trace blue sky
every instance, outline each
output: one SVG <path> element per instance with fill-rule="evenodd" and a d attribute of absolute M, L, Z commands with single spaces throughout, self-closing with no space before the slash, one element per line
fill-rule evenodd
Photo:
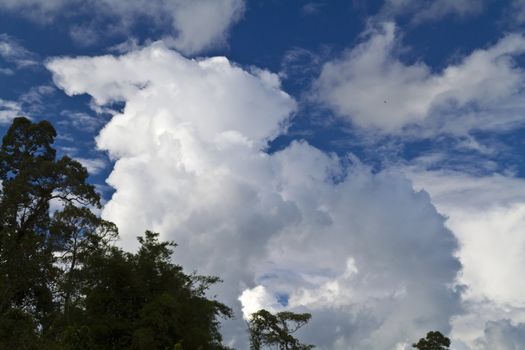
<path fill-rule="evenodd" d="M 277 311 L 287 308 L 314 314 L 305 339 L 323 349 L 404 349 L 431 328 L 449 334 L 456 349 L 520 349 L 525 342 L 525 284 L 517 279 L 525 265 L 525 166 L 522 155 L 525 130 L 525 2 L 521 0 L 335 0 L 331 1 L 269 0 L 163 0 L 159 2 L 107 0 L 4 0 L 0 5 L 0 126 L 3 132 L 17 115 L 50 120 L 58 130 L 58 150 L 83 162 L 106 200 L 101 216 L 120 225 L 122 246 L 133 250 L 135 237 L 149 228 L 180 244 L 176 260 L 190 270 L 219 275 L 225 280 L 215 293 L 235 310 L 237 319 L 224 323 L 225 342 L 240 349 L 247 345 L 243 317 L 262 307 Z"/>

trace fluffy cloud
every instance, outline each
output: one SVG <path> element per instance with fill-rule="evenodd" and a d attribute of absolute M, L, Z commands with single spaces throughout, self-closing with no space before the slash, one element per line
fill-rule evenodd
<path fill-rule="evenodd" d="M 439 212 L 448 217 L 446 224 L 454 233 L 458 239 L 460 246 L 458 256 L 463 266 L 459 279 L 467 288 L 463 296 L 466 313 L 453 319 L 453 335 L 474 349 L 519 349 L 523 341 L 516 342 L 519 336 L 522 340 L 523 326 L 515 324 L 525 322 L 525 283 L 518 277 L 523 269 L 525 252 L 525 240 L 522 235 L 525 228 L 525 183 L 523 179 L 495 174 L 490 176 L 477 177 L 449 171 L 424 171 L 411 169 L 407 173 L 418 189 L 423 188 L 429 192 Z M 517 328 L 513 327 L 506 319 L 510 319 Z"/>
<path fill-rule="evenodd" d="M 525 109 L 523 92 L 525 73 L 516 64 L 515 59 L 525 51 L 525 36 L 510 33 L 491 47 L 476 50 L 457 63 L 447 67 L 440 72 L 433 72 L 430 67 L 421 62 L 410 64 L 403 61 L 398 54 L 401 50 L 394 23 L 388 23 L 370 31 L 365 41 L 346 53 L 339 59 L 326 63 L 314 87 L 318 99 L 340 115 L 351 120 L 359 126 L 377 128 L 385 132 L 399 133 L 404 127 L 418 125 L 418 134 L 426 135 L 441 132 L 464 134 L 472 130 L 497 130 L 508 129 L 524 122 L 523 113 Z"/>
<path fill-rule="evenodd" d="M 525 324 L 521 323 L 516 325 L 512 324 L 509 320 L 502 320 L 497 322 L 492 321 L 488 322 L 482 338 L 477 339 L 475 349 L 484 350 L 518 350 L 522 348 L 525 343 Z"/>
<path fill-rule="evenodd" d="M 242 14 L 244 7 L 243 0 L 225 0 L 221 1 L 211 0 L 206 1 L 180 1 L 173 6 L 173 25 L 178 34 L 174 42 L 174 46 L 184 52 L 189 53 L 197 52 L 204 48 L 215 45 L 221 45 L 225 43 L 227 31 L 232 23 L 236 22 Z"/>
<path fill-rule="evenodd" d="M 86 1 L 76 0 L 8 0 L 0 2 L 0 9 L 43 22 L 74 17 L 78 17 L 70 31 L 72 38 L 80 44 L 90 45 L 96 42 L 101 34 L 128 32 L 138 20 L 148 19 L 154 28 L 161 29 L 168 28 L 166 35 L 171 36 L 174 47 L 187 54 L 194 54 L 208 48 L 223 45 L 226 41 L 228 31 L 231 25 L 241 18 L 244 8 L 244 0 L 162 0 L 158 1 L 140 0 L 90 0 Z M 87 15 L 88 20 L 80 15 Z"/>
<path fill-rule="evenodd" d="M 459 239 L 461 246 L 459 257 L 463 265 L 461 279 L 469 288 L 468 295 L 479 300 L 489 299 L 501 304 L 513 305 L 517 307 L 525 307 L 525 283 L 515 277 L 521 270 L 524 263 L 525 243 L 522 233 L 525 228 L 525 180 L 499 175 L 476 177 L 454 172 L 421 172 L 411 175 L 418 188 L 424 188 L 431 193 L 432 199 L 439 211 L 448 217 L 447 224 Z"/>
<path fill-rule="evenodd" d="M 373 174 L 364 166 L 323 152 L 303 142 L 294 142 L 282 151 L 270 155 L 265 152 L 267 142 L 286 130 L 287 122 L 296 109 L 296 102 L 281 90 L 278 75 L 259 69 L 244 70 L 222 57 L 189 60 L 159 43 L 118 57 L 110 56 L 55 59 L 47 63 L 57 85 L 70 95 L 88 93 L 99 106 L 125 101 L 124 111 L 116 114 L 100 133 L 96 142 L 117 162 L 107 182 L 117 190 L 104 209 L 102 216 L 120 225 L 123 246 L 132 247 L 136 236 L 146 229 L 153 229 L 179 244 L 175 259 L 189 269 L 221 276 L 225 281 L 215 292 L 236 310 L 237 320 L 225 323 L 224 330 L 231 345 L 246 349 L 246 330 L 242 315 L 262 307 L 278 311 L 284 307 L 313 313 L 313 320 L 304 339 L 324 349 L 388 349 L 410 343 L 429 329 L 448 330 L 450 317 L 460 311 L 459 296 L 453 285 L 461 265 L 453 255 L 457 248 L 456 240 L 444 226 L 444 218 L 437 213 L 425 192 L 413 192 L 411 183 L 398 173 Z"/>

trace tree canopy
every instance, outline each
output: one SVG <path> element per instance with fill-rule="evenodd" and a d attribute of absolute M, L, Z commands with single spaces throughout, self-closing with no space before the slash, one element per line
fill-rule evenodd
<path fill-rule="evenodd" d="M 87 184 L 88 172 L 81 164 L 67 156 L 57 158 L 57 152 L 52 146 L 57 132 L 47 120 L 35 123 L 25 118 L 16 118 L 3 138 L 0 156 L 0 349 L 94 350 L 117 349 L 223 349 L 219 327 L 220 317 L 232 317 L 231 309 L 218 301 L 207 298 L 206 293 L 210 285 L 219 282 L 218 278 L 184 273 L 182 267 L 171 262 L 175 243 L 160 241 L 157 233 L 147 231 L 143 237 L 139 237 L 140 249 L 135 253 L 126 252 L 112 244 L 119 235 L 115 225 L 98 217 L 92 210 L 100 206 L 100 198 L 93 185 Z"/>
<path fill-rule="evenodd" d="M 300 343 L 298 339 L 293 336 L 296 331 L 308 323 L 311 318 L 309 313 L 300 314 L 286 311 L 273 314 L 263 309 L 251 315 L 249 322 L 250 346 L 250 350 L 260 350 L 266 347 L 276 346 L 281 350 L 304 350 L 313 349 L 314 345 L 308 345 Z"/>
<path fill-rule="evenodd" d="M 421 338 L 417 343 L 412 345 L 412 347 L 421 350 L 448 350 L 451 343 L 450 339 L 448 338 L 438 331 L 431 331 L 427 333 L 426 338 Z"/>

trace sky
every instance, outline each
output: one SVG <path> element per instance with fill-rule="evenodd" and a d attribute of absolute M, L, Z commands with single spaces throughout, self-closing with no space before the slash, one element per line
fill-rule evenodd
<path fill-rule="evenodd" d="M 149 228 L 178 244 L 173 260 L 189 271 L 220 276 L 224 281 L 210 292 L 233 308 L 236 318 L 222 322 L 224 343 L 241 350 L 247 348 L 246 318 L 260 308 L 312 313 L 312 321 L 298 336 L 319 349 L 404 350 L 430 330 L 438 330 L 451 337 L 453 350 L 525 350 L 525 281 L 521 276 L 525 268 L 525 164 L 523 160 L 525 126 L 525 0 L 329 0 L 1 0 L 0 5 L 0 132 L 4 132 L 15 116 L 50 120 L 58 130 L 58 153 L 75 158 L 89 170 L 90 180 L 103 195 L 102 217 L 119 225 L 121 246 L 132 251 L 137 247 L 136 237 Z"/>

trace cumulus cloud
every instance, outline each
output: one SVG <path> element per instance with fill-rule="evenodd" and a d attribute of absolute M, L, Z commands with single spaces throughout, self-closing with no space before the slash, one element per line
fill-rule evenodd
<path fill-rule="evenodd" d="M 275 295 L 264 286 L 263 285 L 259 285 L 253 288 L 244 290 L 239 297 L 239 301 L 241 302 L 242 306 L 242 311 L 243 317 L 249 321 L 250 315 L 262 309 L 265 309 L 271 312 L 276 312 L 283 307 L 276 298 Z"/>
<path fill-rule="evenodd" d="M 358 126 L 378 129 L 384 132 L 398 133 L 404 128 L 416 125 L 419 135 L 433 135 L 437 132 L 464 134 L 472 130 L 506 130 L 524 122 L 523 113 L 525 109 L 523 92 L 525 73 L 516 63 L 516 59 L 525 52 L 525 37 L 518 34 L 509 34 L 488 48 L 475 50 L 455 64 L 450 65 L 439 72 L 435 72 L 423 62 L 407 63 L 400 58 L 401 45 L 394 23 L 386 23 L 370 31 L 363 42 L 347 52 L 340 58 L 325 64 L 314 88 L 318 99 L 343 117 L 351 120 Z"/>
<path fill-rule="evenodd" d="M 492 321 L 487 323 L 483 337 L 477 339 L 475 349 L 484 350 L 518 350 L 522 348 L 525 343 L 525 324 L 521 323 L 517 324 L 512 324 L 511 320 L 502 320 L 500 321 Z"/>
<path fill-rule="evenodd" d="M 132 247 L 136 236 L 146 229 L 153 229 L 179 244 L 174 259 L 189 269 L 221 276 L 225 281 L 215 292 L 236 310 L 237 320 L 225 324 L 224 332 L 231 345 L 246 349 L 246 331 L 243 317 L 262 306 L 277 311 L 285 307 L 314 313 L 305 340 L 318 345 L 320 349 L 388 349 L 410 343 L 429 329 L 448 330 L 450 317 L 460 311 L 459 294 L 454 285 L 460 265 L 454 254 L 457 248 L 456 240 L 444 226 L 444 218 L 437 213 L 426 193 L 414 191 L 410 182 L 398 172 L 373 174 L 364 166 L 323 152 L 299 140 L 281 151 L 270 155 L 265 152 L 268 141 L 285 132 L 288 121 L 296 109 L 296 102 L 281 89 L 278 76 L 265 70 L 240 68 L 223 57 L 189 60 L 158 43 L 143 49 L 118 56 L 63 58 L 51 60 L 48 64 L 57 85 L 70 95 L 88 93 L 98 105 L 126 102 L 122 112 L 116 113 L 99 134 L 97 144 L 117 162 L 107 182 L 117 190 L 104 209 L 102 216 L 120 225 L 123 246 Z"/>
<path fill-rule="evenodd" d="M 524 266 L 525 240 L 522 235 L 525 228 L 525 180 L 507 175 L 474 176 L 450 171 L 425 171 L 412 169 L 406 173 L 414 182 L 416 189 L 425 188 L 431 195 L 432 201 L 440 212 L 448 218 L 446 224 L 458 239 L 460 247 L 457 255 L 463 267 L 458 280 L 468 287 L 463 295 L 463 301 L 466 308 L 466 313 L 455 318 L 452 323 L 454 336 L 470 345 L 472 349 L 520 349 L 507 344 L 523 344 L 510 338 L 510 343 L 499 335 L 514 331 L 509 322 L 499 322 L 503 319 L 510 319 L 514 323 L 525 322 L 525 284 L 519 277 Z M 486 326 L 485 334 L 481 333 Z M 500 347 L 493 346 L 500 343 Z"/>
<path fill-rule="evenodd" d="M 424 188 L 431 193 L 433 201 L 441 212 L 448 217 L 447 224 L 462 243 L 459 255 L 463 268 L 461 277 L 465 284 L 470 286 L 469 294 L 479 300 L 487 298 L 496 302 L 521 307 L 525 306 L 525 283 L 515 277 L 524 264 L 525 240 L 521 234 L 525 228 L 525 180 L 496 174 L 491 176 L 477 177 L 454 172 L 435 172 L 414 173 L 412 177 L 419 188 Z"/>
<path fill-rule="evenodd" d="M 215 46 L 224 44 L 226 39 L 226 34 L 231 24 L 237 21 L 243 12 L 244 5 L 242 0 L 226 0 L 220 1 L 213 0 L 209 1 L 180 1 L 175 4 L 173 11 L 173 25 L 178 34 L 174 40 L 174 46 L 186 53 L 193 53 L 210 46 Z"/>
<path fill-rule="evenodd" d="M 51 22 L 55 20 L 67 20 L 76 17 L 75 24 L 70 27 L 71 37 L 77 42 L 83 45 L 91 45 L 97 42 L 100 36 L 129 32 L 138 21 L 146 19 L 154 28 L 162 30 L 178 50 L 188 54 L 194 54 L 206 49 L 219 46 L 225 44 L 230 26 L 239 20 L 244 10 L 244 0 L 163 0 L 157 1 L 139 0 L 7 0 L 0 2 L 0 9 L 41 22 Z"/>

